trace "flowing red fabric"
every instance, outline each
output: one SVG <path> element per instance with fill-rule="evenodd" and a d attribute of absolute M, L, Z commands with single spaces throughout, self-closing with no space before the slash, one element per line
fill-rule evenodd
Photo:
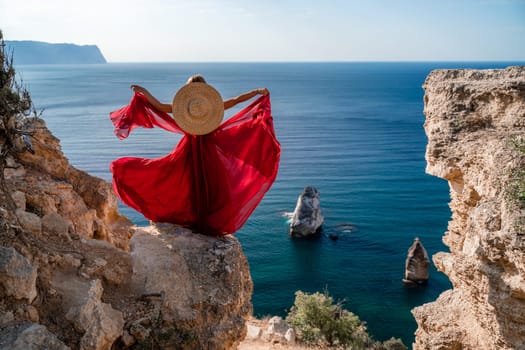
<path fill-rule="evenodd" d="M 155 159 L 128 157 L 117 159 L 110 164 L 113 175 L 113 188 L 120 199 L 129 206 L 142 213 L 146 218 L 156 222 L 167 222 L 181 225 L 202 233 L 216 235 L 230 234 L 239 230 L 257 206 L 276 178 L 280 156 L 280 146 L 275 136 L 269 96 L 262 96 L 223 123 L 212 133 L 200 136 L 185 134 L 172 152 L 165 156 Z M 175 133 L 184 133 L 170 115 L 155 110 L 143 95 L 136 93 L 128 105 L 109 114 L 115 128 L 115 134 L 121 139 L 126 138 L 133 129 L 140 126 L 146 128 L 159 127 Z"/>

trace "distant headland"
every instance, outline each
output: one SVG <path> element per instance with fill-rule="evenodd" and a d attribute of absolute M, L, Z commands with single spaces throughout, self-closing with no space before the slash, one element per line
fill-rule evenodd
<path fill-rule="evenodd" d="M 16 64 L 105 64 L 106 60 L 99 48 L 95 45 L 80 45 L 64 43 L 51 43 L 36 41 L 4 41 L 8 50 L 13 52 Z"/>

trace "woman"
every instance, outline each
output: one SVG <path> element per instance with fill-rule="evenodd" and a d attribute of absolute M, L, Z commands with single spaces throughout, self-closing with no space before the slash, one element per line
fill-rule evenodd
<path fill-rule="evenodd" d="M 142 213 L 146 218 L 155 222 L 167 222 L 191 228 L 196 232 L 213 235 L 221 235 L 235 233 L 246 221 L 276 178 L 280 156 L 280 146 L 275 136 L 268 90 L 264 88 L 254 90 L 224 101 L 219 97 L 218 103 L 222 101 L 225 110 L 260 94 L 261 96 L 212 131 L 205 134 L 193 134 L 182 129 L 183 125 L 178 125 L 174 118 L 167 114 L 176 108 L 177 95 L 193 83 L 206 83 L 202 76 L 196 75 L 191 77 L 175 97 L 173 105 L 161 103 L 143 87 L 131 84 L 131 88 L 135 93 L 130 104 L 109 114 L 115 128 L 115 134 L 120 138 L 126 138 L 133 129 L 138 126 L 149 128 L 156 126 L 172 132 L 185 134 L 176 147 L 169 155 L 154 159 L 126 157 L 112 161 L 113 187 L 116 193 L 124 203 Z"/>
<path fill-rule="evenodd" d="M 155 107 L 159 111 L 167 113 L 172 113 L 172 104 L 166 104 L 162 103 L 157 99 L 146 89 L 138 85 L 131 85 L 131 89 L 136 93 L 139 93 L 145 96 L 149 103 Z M 269 93 L 268 89 L 264 88 L 260 88 L 245 93 L 233 98 L 224 101 L 224 110 L 229 109 L 240 103 L 244 102 L 254 97 L 259 94 L 265 96 L 267 96 Z M 188 79 L 186 84 L 198 82 L 203 83 L 207 83 L 202 75 L 197 74 L 192 76 Z"/>

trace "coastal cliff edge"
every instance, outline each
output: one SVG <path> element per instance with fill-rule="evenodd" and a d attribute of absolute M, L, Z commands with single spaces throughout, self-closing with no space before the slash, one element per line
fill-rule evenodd
<path fill-rule="evenodd" d="M 431 349 L 525 349 L 525 66 L 497 70 L 437 70 L 430 73 L 425 82 L 424 112 L 426 116 L 425 129 L 428 139 L 426 154 L 427 172 L 448 181 L 450 188 L 452 218 L 442 240 L 451 251 L 438 253 L 432 257 L 436 267 L 447 275 L 452 283 L 453 289 L 446 291 L 434 302 L 415 308 L 413 312 L 418 324 L 414 350 Z"/>
<path fill-rule="evenodd" d="M 229 349 L 237 346 L 246 333 L 246 320 L 252 313 L 251 297 L 253 288 L 247 260 L 237 239 L 232 236 L 213 237 L 196 234 L 187 229 L 168 224 L 137 227 L 118 213 L 117 201 L 110 183 L 72 167 L 62 153 L 59 140 L 52 135 L 41 118 L 25 118 L 18 127 L 32 133 L 31 140 L 34 151 L 7 155 L 0 194 L 0 349 L 122 349 L 126 348 L 149 349 Z"/>

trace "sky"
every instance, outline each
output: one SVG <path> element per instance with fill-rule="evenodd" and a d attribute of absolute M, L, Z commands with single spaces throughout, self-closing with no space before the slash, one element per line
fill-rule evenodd
<path fill-rule="evenodd" d="M 6 40 L 33 40 L 57 43 L 96 44 L 109 62 L 135 62 L 272 61 L 525 61 L 525 0 L 300 0 L 88 0 L 0 0 L 0 27 Z"/>

